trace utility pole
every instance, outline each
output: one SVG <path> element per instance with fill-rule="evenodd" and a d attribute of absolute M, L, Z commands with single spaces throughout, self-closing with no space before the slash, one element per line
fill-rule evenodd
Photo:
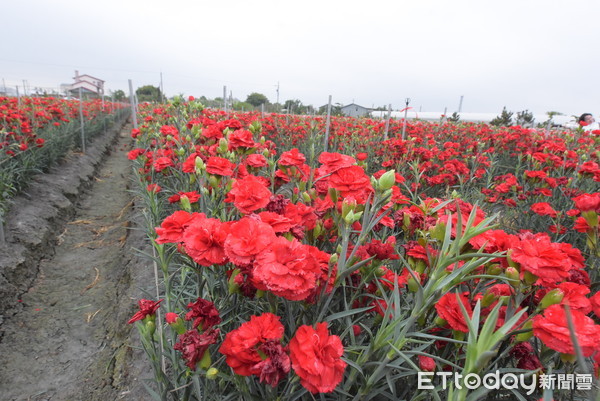
<path fill-rule="evenodd" d="M 227 111 L 227 88 L 225 85 L 223 88 L 223 108 L 226 113 Z"/>
<path fill-rule="evenodd" d="M 163 83 L 163 79 L 162 70 L 160 73 L 160 87 L 161 99 L 161 103 L 163 103 L 165 102 L 164 93 Z"/>
<path fill-rule="evenodd" d="M 276 88 L 277 98 L 276 103 L 278 106 L 279 108 L 279 101 L 280 87 L 279 80 L 277 83 L 277 90 Z"/>
<path fill-rule="evenodd" d="M 460 114 L 462 110 L 462 107 L 464 95 L 462 95 L 461 94 L 460 99 L 458 110 L 459 115 Z"/>

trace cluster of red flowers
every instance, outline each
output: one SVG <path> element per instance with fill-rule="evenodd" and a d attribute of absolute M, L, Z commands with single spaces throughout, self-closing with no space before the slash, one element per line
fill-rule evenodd
<path fill-rule="evenodd" d="M 600 137 L 589 133 L 543 133 L 519 127 L 494 129 L 486 125 L 407 124 L 408 140 L 395 137 L 401 125 L 392 123 L 391 140 L 381 143 L 382 123 L 374 120 L 334 119 L 331 145 L 338 151 L 316 153 L 306 143 L 323 123 L 321 118 L 265 116 L 255 113 L 228 114 L 215 110 L 188 111 L 188 120 L 174 124 L 173 110 L 167 106 L 146 110 L 141 128 L 132 132 L 139 146 L 128 154 L 136 162 L 148 196 L 171 210 L 154 231 L 156 244 L 168 245 L 201 274 L 208 271 L 222 278 L 228 291 L 258 304 L 268 298 L 271 312 L 280 304 L 300 301 L 306 310 L 318 306 L 340 286 L 352 294 L 350 303 L 339 302 L 349 308 L 363 308 L 371 323 L 369 334 L 377 332 L 377 325 L 401 306 L 388 304 L 395 290 L 408 297 L 431 282 L 438 262 L 454 251 L 463 255 L 494 254 L 494 258 L 477 268 L 470 277 L 445 289 L 418 327 L 439 337 L 459 337 L 470 331 L 468 319 L 480 303 L 483 318 L 498 306 L 496 329 L 502 328 L 515 312 L 526 310 L 510 330 L 527 333 L 513 337 L 512 352 L 518 368 L 545 369 L 531 336 L 558 353 L 575 354 L 568 323 L 571 318 L 579 348 L 600 367 L 600 296 L 591 289 L 596 272 L 590 268 L 600 255 L 598 244 L 600 193 L 574 187 L 573 179 L 588 189 L 600 181 L 600 169 L 597 162 Z M 226 329 L 214 307 L 198 300 L 185 317 L 194 327 L 181 333 L 176 347 L 192 370 L 203 360 L 209 345 L 220 343 L 219 349 L 234 374 L 254 377 L 274 387 L 293 370 L 308 392 L 333 392 L 345 374 L 342 339 L 329 333 L 343 328 L 317 320 L 285 328 L 285 322 L 296 318 L 267 312 L 229 319 Z M 518 224 L 471 234 L 474 226 L 485 225 L 489 213 L 474 205 L 477 199 L 508 210 L 521 207 L 528 218 L 551 219 L 554 225 L 539 232 Z M 423 370 L 453 368 L 421 355 L 417 360 Z M 445 203 L 452 190 L 459 191 L 468 184 L 480 198 L 462 200 L 457 192 Z M 448 275 L 469 265 L 467 256 L 442 267 Z M 462 246 L 450 252 L 440 246 L 441 242 L 461 239 Z M 356 338 L 365 335 L 359 324 L 350 330 Z M 430 352 L 446 346 L 443 341 L 435 341 Z M 514 164 L 508 167 L 499 164 L 498 156 Z M 574 241 L 560 237 L 568 230 Z M 585 151 L 595 160 L 583 161 Z M 515 159 L 526 166 L 517 171 Z M 360 219 L 373 212 L 373 220 Z M 232 328 L 231 321 L 245 322 Z"/>

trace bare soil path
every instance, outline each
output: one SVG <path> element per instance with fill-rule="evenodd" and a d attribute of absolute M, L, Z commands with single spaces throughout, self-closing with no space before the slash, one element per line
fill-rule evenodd
<path fill-rule="evenodd" d="M 91 186 L 77 204 L 75 215 L 57 235 L 57 245 L 53 254 L 42 260 L 33 286 L 21 298 L 15 314 L 6 317 L 0 328 L 0 400 L 141 400 L 147 398 L 140 381 L 144 371 L 145 360 L 135 348 L 138 342 L 130 339 L 132 329 L 126 323 L 134 309 L 137 299 L 141 296 L 140 283 L 151 282 L 145 278 L 147 269 L 130 248 L 143 248 L 144 237 L 139 230 L 132 230 L 134 224 L 133 197 L 128 188 L 131 182 L 131 165 L 124 153 L 130 141 L 128 130 L 124 129 L 118 136 Z"/>

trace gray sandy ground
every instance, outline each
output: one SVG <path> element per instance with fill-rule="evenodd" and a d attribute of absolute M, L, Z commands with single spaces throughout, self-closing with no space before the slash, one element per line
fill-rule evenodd
<path fill-rule="evenodd" d="M 123 130 L 119 135 L 91 187 L 77 205 L 75 215 L 57 235 L 57 246 L 47 259 L 42 259 L 37 276 L 31 287 L 22 297 L 14 315 L 6 317 L 0 328 L 0 400 L 144 400 L 148 397 L 140 382 L 150 374 L 145 356 L 134 348 L 139 345 L 131 326 L 126 323 L 133 312 L 138 298 L 144 296 L 139 288 L 149 288 L 152 282 L 147 265 L 130 248 L 144 248 L 144 235 L 136 226 L 136 215 L 128 188 L 131 182 L 131 166 L 124 151 L 129 143 L 128 130 Z"/>

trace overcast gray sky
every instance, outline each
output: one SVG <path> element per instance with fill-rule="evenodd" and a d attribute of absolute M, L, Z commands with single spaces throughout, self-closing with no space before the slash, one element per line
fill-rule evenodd
<path fill-rule="evenodd" d="M 70 82 L 75 70 L 105 79 L 107 88 L 127 90 L 127 78 L 133 79 L 135 86 L 159 83 L 159 72 L 163 73 L 165 93 L 213 97 L 222 96 L 223 84 L 242 100 L 253 91 L 264 93 L 273 103 L 276 98 L 276 83 L 280 81 L 280 100 L 299 98 L 304 104 L 323 105 L 331 93 L 334 103 L 354 102 L 368 107 L 391 103 L 395 109 L 401 107 L 404 97 L 412 98 L 411 105 L 424 111 L 457 110 L 460 96 L 464 94 L 463 112 L 499 112 L 504 104 L 512 111 L 527 109 L 540 114 L 553 109 L 572 115 L 588 111 L 600 116 L 598 68 L 600 64 L 600 0 L 513 0 L 313 1 L 269 1 L 255 0 L 203 1 L 105 0 L 101 1 L 43 0 L 1 0 L 0 29 L 2 40 L 0 56 L 0 76 L 9 85 L 21 84 L 25 78 L 31 87 L 53 87 Z"/>

